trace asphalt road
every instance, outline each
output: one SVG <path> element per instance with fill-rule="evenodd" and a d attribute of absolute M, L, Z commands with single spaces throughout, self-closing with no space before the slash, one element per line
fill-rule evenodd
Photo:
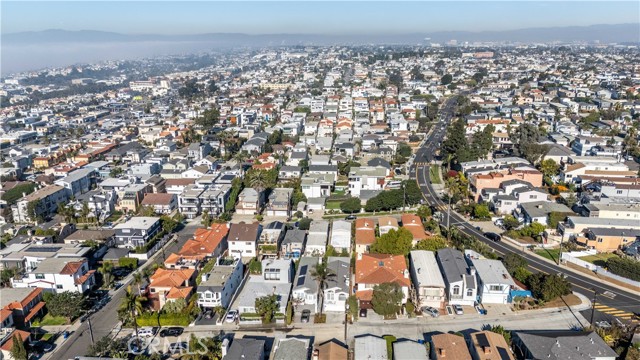
<path fill-rule="evenodd" d="M 117 311 L 127 288 L 127 284 L 123 282 L 123 286 L 114 293 L 111 300 L 99 311 L 95 313 L 90 317 L 93 333 L 94 341 L 98 341 L 102 337 L 109 335 L 119 322 Z M 64 360 L 73 359 L 77 356 L 81 356 L 86 355 L 91 344 L 91 336 L 89 330 L 88 321 L 84 321 L 79 328 L 72 333 L 68 339 L 63 342 L 59 349 L 54 352 L 50 358 Z M 177 241 L 174 241 L 167 246 L 164 251 L 165 256 L 178 251 L 193 234 L 197 228 L 202 227 L 199 217 L 190 222 L 181 230 L 177 234 Z M 158 251 L 150 261 L 152 263 L 163 263 L 163 251 Z"/>
<path fill-rule="evenodd" d="M 463 233 L 476 238 L 489 246 L 499 255 L 504 255 L 508 253 L 518 253 L 527 260 L 530 270 L 552 274 L 557 273 L 563 273 L 572 285 L 573 291 L 580 293 L 591 299 L 594 297 L 594 290 L 597 294 L 595 321 L 616 318 L 625 321 L 629 321 L 633 313 L 640 313 L 640 294 L 631 290 L 623 290 L 598 281 L 586 275 L 580 275 L 567 270 L 563 267 L 546 262 L 536 255 L 512 247 L 499 242 L 494 242 L 484 237 L 482 233 L 470 224 L 463 217 L 451 211 L 450 217 L 451 225 L 456 227 Z M 435 129 L 424 143 L 423 147 L 417 151 L 415 167 L 412 171 L 416 178 L 426 200 L 430 205 L 442 208 L 448 206 L 440 198 L 430 183 L 428 163 L 434 160 L 434 155 L 446 133 L 445 129 Z M 453 116 L 453 107 L 455 98 L 450 98 L 441 111 L 444 118 L 444 124 L 448 124 Z M 442 224 L 448 226 L 446 217 Z"/>

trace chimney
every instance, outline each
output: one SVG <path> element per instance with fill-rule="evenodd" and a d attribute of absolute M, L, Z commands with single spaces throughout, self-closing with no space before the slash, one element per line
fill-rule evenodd
<path fill-rule="evenodd" d="M 483 346 L 482 349 L 483 349 L 483 353 L 486 355 L 491 354 L 491 350 L 489 346 Z"/>
<path fill-rule="evenodd" d="M 313 355 L 312 359 L 314 360 L 318 360 L 319 358 L 319 349 L 316 348 L 315 350 L 314 348 Z"/>
<path fill-rule="evenodd" d="M 409 271 L 405 269 L 403 272 L 403 274 L 405 278 L 409 278 Z"/>
<path fill-rule="evenodd" d="M 470 267 L 470 275 L 474 276 L 476 275 L 476 271 L 475 267 Z"/>
<path fill-rule="evenodd" d="M 446 356 L 446 352 L 444 348 L 439 348 L 438 351 L 439 355 L 443 357 Z"/>
<path fill-rule="evenodd" d="M 201 277 L 202 282 L 203 282 L 207 281 L 208 277 L 208 274 L 202 274 Z"/>
<path fill-rule="evenodd" d="M 362 254 L 360 251 L 357 256 L 357 259 L 360 260 L 362 259 Z"/>
<path fill-rule="evenodd" d="M 224 338 L 221 345 L 221 353 L 223 358 L 227 355 L 229 344 L 229 340 L 228 338 Z"/>

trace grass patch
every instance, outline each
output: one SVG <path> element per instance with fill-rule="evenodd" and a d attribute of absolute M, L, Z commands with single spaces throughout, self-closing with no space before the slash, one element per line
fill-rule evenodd
<path fill-rule="evenodd" d="M 598 266 L 602 266 L 602 267 L 606 266 L 606 263 L 608 259 L 618 257 L 618 256 L 612 253 L 600 253 L 598 254 L 581 257 L 580 258 L 580 259 Z"/>
<path fill-rule="evenodd" d="M 43 334 L 40 340 L 43 341 L 47 342 L 54 339 L 55 338 L 55 334 L 51 333 L 46 333 L 44 334 Z"/>
<path fill-rule="evenodd" d="M 204 266 L 200 272 L 200 274 L 208 274 L 213 268 L 217 259 L 218 258 L 212 258 L 214 259 L 210 259 Z M 196 279 L 196 284 L 199 285 L 202 281 L 202 276 L 198 276 Z"/>
<path fill-rule="evenodd" d="M 555 262 L 558 262 L 560 251 L 559 249 L 540 249 L 535 251 L 536 254 L 543 257 Z"/>
<path fill-rule="evenodd" d="M 326 204 L 326 209 L 331 210 L 340 210 L 340 205 L 342 201 L 327 201 Z"/>
<path fill-rule="evenodd" d="M 429 167 L 429 174 L 430 180 L 432 184 L 440 184 L 441 182 L 439 172 L 440 171 L 439 166 L 433 166 Z"/>
<path fill-rule="evenodd" d="M 61 316 L 53 316 L 47 313 L 44 317 L 33 322 L 32 324 L 34 327 L 45 326 L 54 326 L 65 325 L 68 323 L 66 318 Z"/>
<path fill-rule="evenodd" d="M 344 196 L 346 192 L 344 189 L 342 190 L 337 190 L 331 193 L 333 194 L 330 195 L 335 196 Z"/>
<path fill-rule="evenodd" d="M 386 342 L 388 358 L 391 359 L 393 358 L 393 344 L 397 339 L 395 336 L 391 335 L 386 335 L 382 337 L 386 340 Z"/>
<path fill-rule="evenodd" d="M 114 212 L 104 221 L 107 222 L 114 222 L 121 218 L 123 215 L 123 213 L 121 212 L 116 212 L 118 211 Z"/>

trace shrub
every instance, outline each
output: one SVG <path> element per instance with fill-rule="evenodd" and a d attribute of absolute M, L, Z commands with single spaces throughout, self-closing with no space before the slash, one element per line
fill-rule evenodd
<path fill-rule="evenodd" d="M 314 323 L 320 324 L 321 323 L 325 323 L 326 321 L 326 314 L 315 314 L 314 319 Z"/>
<path fill-rule="evenodd" d="M 623 258 L 613 257 L 607 260 L 607 269 L 612 273 L 636 281 L 640 281 L 640 262 L 631 259 Z"/>
<path fill-rule="evenodd" d="M 118 264 L 120 267 L 124 267 L 132 269 L 136 269 L 138 266 L 138 259 L 136 258 L 123 257 L 118 260 Z"/>

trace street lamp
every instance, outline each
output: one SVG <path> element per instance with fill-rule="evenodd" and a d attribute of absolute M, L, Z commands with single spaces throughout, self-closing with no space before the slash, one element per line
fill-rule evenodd
<path fill-rule="evenodd" d="M 349 304 L 347 301 L 345 304 L 345 319 L 344 323 L 345 325 L 344 330 L 344 334 L 345 344 L 347 343 L 347 339 L 348 333 L 347 328 L 348 320 Z"/>
<path fill-rule="evenodd" d="M 592 290 L 594 291 L 594 296 L 592 304 L 592 309 L 590 322 L 592 329 L 595 329 L 594 322 L 594 318 L 595 308 L 597 300 L 597 291 L 594 287 Z"/>

